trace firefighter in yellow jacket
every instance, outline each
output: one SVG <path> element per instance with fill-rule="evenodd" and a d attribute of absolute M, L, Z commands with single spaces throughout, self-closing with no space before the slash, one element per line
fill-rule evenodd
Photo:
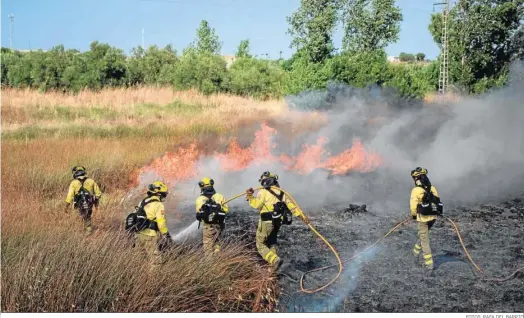
<path fill-rule="evenodd" d="M 196 218 L 199 222 L 203 222 L 203 245 L 205 256 L 220 251 L 220 239 L 225 227 L 225 219 L 228 209 L 224 196 L 214 190 L 214 180 L 207 177 L 203 177 L 198 184 L 200 188 L 201 192 L 195 203 L 196 207 Z"/>
<path fill-rule="evenodd" d="M 136 247 L 141 249 L 152 265 L 158 265 L 162 263 L 161 250 L 163 246 L 167 246 L 173 241 L 169 233 L 165 216 L 165 210 L 163 202 L 168 194 L 168 188 L 166 184 L 160 181 L 156 181 L 148 186 L 147 196 L 140 204 L 145 212 L 146 220 L 143 226 L 143 229 L 136 233 L 135 239 Z"/>
<path fill-rule="evenodd" d="M 70 184 L 66 200 L 65 212 L 68 213 L 70 208 L 71 203 L 73 203 L 74 208 L 77 209 L 83 219 L 84 229 L 88 234 L 92 232 L 92 217 L 93 209 L 97 210 L 101 193 L 100 188 L 94 180 L 86 176 L 86 169 L 82 166 L 76 166 L 72 168 L 73 180 Z"/>
<path fill-rule="evenodd" d="M 412 218 L 418 222 L 418 233 L 419 239 L 414 247 L 413 252 L 418 261 L 421 250 L 423 254 L 424 264 L 425 269 L 432 270 L 434 269 L 434 264 L 429 239 L 429 233 L 436 220 L 437 216 L 442 212 L 442 206 L 437 190 L 430 182 L 427 176 L 428 171 L 424 168 L 418 167 L 410 172 L 416 187 L 411 190 L 410 205 L 410 210 Z"/>
<path fill-rule="evenodd" d="M 280 187 L 278 181 L 278 175 L 273 174 L 266 170 L 258 180 L 264 188 L 259 191 L 255 198 L 253 189 L 246 190 L 246 198 L 250 206 L 258 210 L 260 215 L 256 234 L 256 245 L 259 253 L 274 269 L 278 269 L 282 264 L 283 260 L 277 255 L 277 235 L 282 223 L 289 224 L 291 220 L 290 212 L 297 217 L 301 217 L 307 224 L 308 219 L 300 209 L 292 203 L 290 199 L 283 193 L 279 190 L 270 188 L 273 186 Z"/>

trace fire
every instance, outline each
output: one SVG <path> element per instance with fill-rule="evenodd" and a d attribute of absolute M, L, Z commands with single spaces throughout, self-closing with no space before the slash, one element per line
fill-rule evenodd
<path fill-rule="evenodd" d="M 316 145 L 304 145 L 303 150 L 298 156 L 294 157 L 290 157 L 286 155 L 282 155 L 281 158 L 287 169 L 302 174 L 306 174 L 310 173 L 317 168 L 323 167 L 322 158 L 326 152 L 323 145 L 327 142 L 327 138 L 319 137 Z"/>
<path fill-rule="evenodd" d="M 379 155 L 374 153 L 367 153 L 359 139 L 355 139 L 351 148 L 346 150 L 338 155 L 330 158 L 324 163 L 323 167 L 331 171 L 332 174 L 337 175 L 343 175 L 350 171 L 355 170 L 362 172 L 368 172 L 372 171 L 381 165 L 382 161 Z"/>
<path fill-rule="evenodd" d="M 272 136 L 276 133 L 274 129 L 262 123 L 261 129 L 255 133 L 255 138 L 252 144 L 248 148 L 242 149 L 236 140 L 232 141 L 229 146 L 227 152 L 223 154 L 215 152 L 214 156 L 215 160 L 219 162 L 223 171 L 240 171 L 246 169 L 251 164 L 255 163 L 260 164 L 273 162 L 277 159 L 271 154 L 271 148 L 276 147 L 271 142 Z"/>
<path fill-rule="evenodd" d="M 312 145 L 303 145 L 302 152 L 295 156 L 290 156 L 286 154 L 274 155 L 271 150 L 277 146 L 270 141 L 276 133 L 275 129 L 262 124 L 261 129 L 255 133 L 255 138 L 252 144 L 246 148 L 242 148 L 236 139 L 231 141 L 226 152 L 222 153 L 216 152 L 212 154 L 213 159 L 218 163 L 222 171 L 241 171 L 255 165 L 262 165 L 270 163 L 280 163 L 284 169 L 301 174 L 308 174 L 317 169 L 324 169 L 335 175 L 343 175 L 352 171 L 369 172 L 380 166 L 382 162 L 381 157 L 377 154 L 366 150 L 359 139 L 354 139 L 351 148 L 347 149 L 338 155 L 333 156 L 324 149 L 328 139 L 324 137 L 318 138 L 317 143 Z M 186 148 L 180 148 L 176 151 L 155 159 L 150 165 L 143 167 L 133 174 L 135 183 L 139 183 L 140 176 L 148 172 L 152 172 L 159 176 L 172 185 L 178 182 L 185 181 L 197 177 L 199 169 L 198 164 L 200 158 L 205 155 L 193 144 Z"/>

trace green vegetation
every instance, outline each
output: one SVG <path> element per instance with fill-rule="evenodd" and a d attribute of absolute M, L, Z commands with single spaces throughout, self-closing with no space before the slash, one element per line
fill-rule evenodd
<path fill-rule="evenodd" d="M 289 60 L 271 60 L 253 56 L 249 51 L 249 40 L 241 40 L 236 53 L 237 59 L 229 68 L 220 53 L 222 45 L 214 29 L 204 20 L 197 29 L 195 41 L 180 54 L 168 46 L 161 48 L 153 46 L 146 49 L 139 47 L 132 50 L 129 57 L 120 49 L 94 41 L 87 52 L 65 49 L 60 44 L 47 52 L 39 51 L 23 53 L 2 48 L 2 86 L 45 90 L 79 91 L 86 88 L 96 90 L 106 87 L 126 87 L 144 85 L 171 85 L 177 89 L 197 89 L 205 94 L 221 92 L 264 99 L 275 98 L 308 90 L 324 88 L 332 80 L 354 86 L 378 85 L 396 88 L 402 96 L 421 97 L 437 88 L 438 76 L 434 76 L 437 61 L 418 66 L 406 65 L 393 65 L 387 62 L 384 47 L 398 40 L 402 13 L 393 0 L 302 0 L 299 8 L 288 17 L 291 46 L 297 50 Z M 524 26 L 524 0 L 499 1 L 495 0 L 460 0 L 451 10 L 449 16 L 450 70 L 451 82 L 471 93 L 480 93 L 505 83 L 510 61 L 524 58 Z M 428 24 L 436 43 L 440 45 L 442 14 L 434 14 Z M 340 22 L 345 26 L 341 51 L 336 49 L 332 40 L 335 27 Z M 405 62 L 425 61 L 424 53 L 410 54 L 402 53 L 399 58 Z"/>
<path fill-rule="evenodd" d="M 524 58 L 523 40 L 524 36 L 524 0 L 499 1 L 495 0 L 460 0 L 450 11 L 448 19 L 449 37 L 449 54 L 450 80 L 464 88 L 469 93 L 480 93 L 492 87 L 500 86 L 505 83 L 509 69 L 509 61 Z M 442 15 L 433 15 L 431 23 L 429 27 L 436 43 L 441 45 Z"/>

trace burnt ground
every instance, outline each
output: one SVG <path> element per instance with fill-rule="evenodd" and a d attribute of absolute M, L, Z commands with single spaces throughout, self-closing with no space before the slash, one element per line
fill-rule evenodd
<path fill-rule="evenodd" d="M 431 231 L 430 240 L 436 268 L 431 276 L 422 269 L 421 263 L 416 264 L 411 252 L 417 237 L 415 222 L 410 223 L 391 235 L 373 249 L 359 258 L 344 265 L 344 272 L 337 282 L 325 290 L 315 294 L 305 294 L 299 291 L 298 279 L 303 272 L 322 266 L 336 264 L 336 260 L 327 247 L 299 220 L 295 218 L 292 225 L 282 227 L 279 236 L 279 254 L 290 264 L 280 278 L 281 292 L 278 309 L 282 312 L 444 312 L 524 312 L 524 273 L 519 272 L 513 279 L 500 283 L 481 280 L 465 256 L 455 233 L 447 221 L 439 219 Z M 524 265 L 524 199 L 520 198 L 491 205 L 448 209 L 445 214 L 457 223 L 470 254 L 480 267 L 493 276 L 506 276 Z M 314 213 L 310 218 L 313 224 L 338 250 L 342 259 L 346 259 L 373 243 L 391 229 L 402 218 L 386 217 L 362 206 L 351 206 L 344 207 L 333 207 Z M 257 217 L 256 212 L 231 209 L 225 234 L 229 237 L 240 237 L 254 246 Z M 305 288 L 315 288 L 329 281 L 337 271 L 336 267 L 327 270 L 306 275 Z"/>

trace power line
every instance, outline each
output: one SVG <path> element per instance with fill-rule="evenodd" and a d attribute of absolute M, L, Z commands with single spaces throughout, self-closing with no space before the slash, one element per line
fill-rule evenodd
<path fill-rule="evenodd" d="M 13 50 L 13 37 L 14 21 L 14 17 L 15 17 L 12 13 L 8 15 L 8 17 L 10 20 L 10 49 Z"/>

